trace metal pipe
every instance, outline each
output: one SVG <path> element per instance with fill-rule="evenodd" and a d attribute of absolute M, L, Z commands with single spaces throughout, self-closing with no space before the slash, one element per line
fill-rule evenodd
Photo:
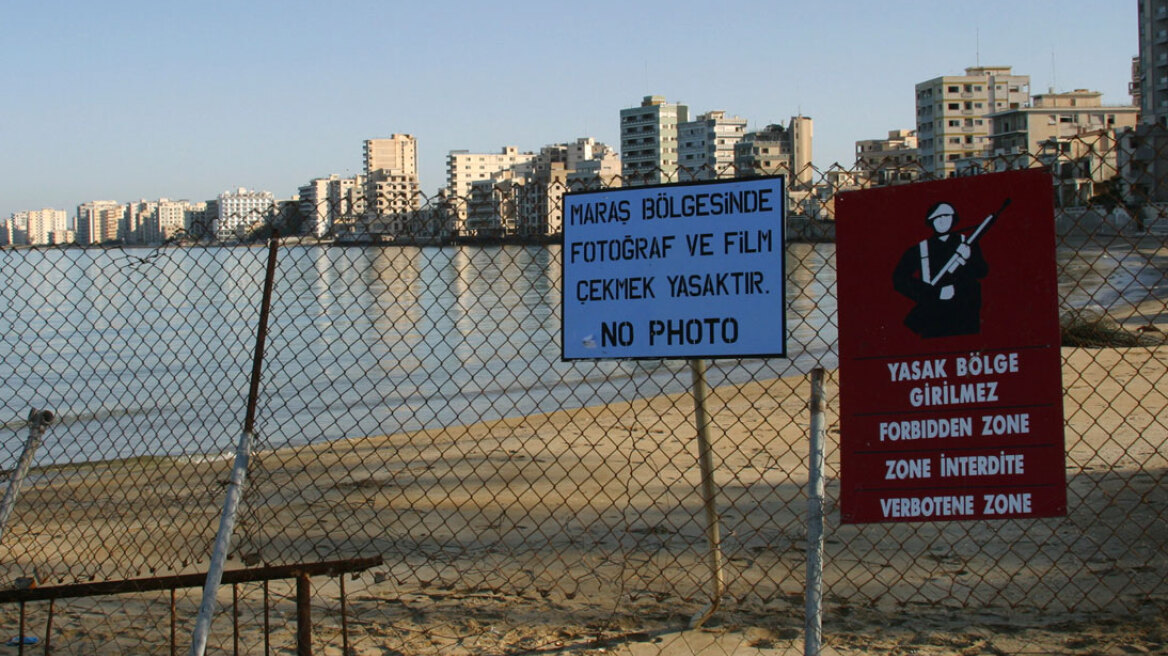
<path fill-rule="evenodd" d="M 238 584 L 232 583 L 232 609 L 233 631 L 233 656 L 239 656 L 239 650 L 239 605 Z"/>
<path fill-rule="evenodd" d="M 823 388 L 824 370 L 817 366 L 811 372 L 809 479 L 808 483 L 806 593 L 805 598 L 805 656 L 818 656 L 821 648 L 822 634 L 822 599 L 824 536 L 824 504 L 825 488 L 824 477 L 825 439 L 824 393 Z"/>
<path fill-rule="evenodd" d="M 170 650 L 171 656 L 177 656 L 177 620 L 176 597 L 176 588 L 170 588 Z"/>
<path fill-rule="evenodd" d="M 263 583 L 263 604 L 264 644 L 264 656 L 270 656 L 270 586 L 269 581 L 265 580 Z"/>
<path fill-rule="evenodd" d="M 342 654 L 347 656 L 350 652 L 347 611 L 347 598 L 345 584 L 345 575 L 341 574 L 339 577 L 341 622 L 342 634 Z"/>
<path fill-rule="evenodd" d="M 312 629 L 311 606 L 311 582 L 308 574 L 302 572 L 296 579 L 297 613 L 297 656 L 312 656 Z"/>
<path fill-rule="evenodd" d="M 716 506 L 716 489 L 713 477 L 713 463 L 712 450 L 709 438 L 709 421 L 706 409 L 706 365 L 704 360 L 691 358 L 690 363 L 693 382 L 693 391 L 701 477 L 701 488 L 706 520 L 706 532 L 709 549 L 709 561 L 713 584 L 709 603 L 691 618 L 689 626 L 693 630 L 703 625 L 717 610 L 724 592 L 724 577 L 720 539 L 720 521 Z"/>
<path fill-rule="evenodd" d="M 55 612 L 55 600 L 50 600 L 49 604 L 47 621 L 46 625 L 44 647 L 44 654 L 47 656 L 52 653 L 52 632 L 53 620 Z"/>
<path fill-rule="evenodd" d="M 26 604 L 22 601 L 19 605 L 19 621 L 18 644 L 18 656 L 23 656 L 26 637 L 25 632 Z"/>
<path fill-rule="evenodd" d="M 234 463 L 208 571 L 199 611 L 192 636 L 190 656 L 203 656 L 206 646 L 216 602 L 216 595 L 220 585 L 230 545 L 239 503 L 243 493 L 254 434 L 254 423 L 267 329 L 267 324 L 274 280 L 278 247 L 278 234 L 274 229 L 269 242 L 268 258 L 263 290 L 244 427 L 237 445 Z"/>
<path fill-rule="evenodd" d="M 24 480 L 40 445 L 46 429 L 54 421 L 54 414 L 48 410 L 39 410 L 33 407 L 29 414 L 29 434 L 16 467 L 11 477 L 3 499 L 0 503 L 0 541 L 4 537 L 9 520 Z"/>

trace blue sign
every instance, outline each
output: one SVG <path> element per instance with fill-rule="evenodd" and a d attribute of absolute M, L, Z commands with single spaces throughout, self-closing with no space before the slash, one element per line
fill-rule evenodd
<path fill-rule="evenodd" d="M 786 199 L 783 175 L 752 179 L 614 189 L 566 194 L 564 200 L 562 336 L 563 360 L 643 358 L 672 359 L 786 356 L 785 295 L 785 221 Z"/>

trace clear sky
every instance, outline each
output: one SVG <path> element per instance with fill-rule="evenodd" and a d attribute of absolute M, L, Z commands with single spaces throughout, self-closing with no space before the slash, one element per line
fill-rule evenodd
<path fill-rule="evenodd" d="M 416 136 L 422 189 L 428 196 L 445 184 L 445 158 L 450 149 L 492 153 L 509 144 L 526 151 L 588 135 L 619 149 L 618 111 L 654 94 L 687 104 L 692 115 L 717 108 L 747 119 L 752 130 L 802 114 L 814 118 L 814 163 L 821 168 L 836 162 L 851 166 L 855 140 L 884 137 L 891 129 L 914 128 L 914 83 L 977 65 L 1008 65 L 1031 78 L 1032 92 L 1081 88 L 1103 91 L 1106 104 L 1129 104 L 1130 59 L 1137 54 L 1137 0 L 824 0 L 736 2 L 594 0 L 568 3 L 553 0 L 451 1 L 352 0 L 339 3 L 294 0 L 169 2 L 129 1 L 0 0 L 0 218 L 17 211 L 50 207 L 75 212 L 77 204 L 91 200 L 181 199 L 206 200 L 236 186 L 266 190 L 286 199 L 311 178 L 362 171 L 362 140 L 404 132 Z"/>

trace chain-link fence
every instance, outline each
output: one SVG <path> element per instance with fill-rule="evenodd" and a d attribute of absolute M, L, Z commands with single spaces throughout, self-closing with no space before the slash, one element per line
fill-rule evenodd
<path fill-rule="evenodd" d="M 1152 652 L 1168 648 L 1165 582 L 1168 578 L 1165 391 L 1168 205 L 1161 205 L 1154 167 L 1168 152 L 1143 160 L 1077 147 L 989 164 L 1046 166 L 1055 176 L 1066 423 L 1068 515 L 1057 519 L 894 524 L 838 524 L 837 349 L 832 197 L 840 190 L 921 177 L 915 170 L 869 172 L 836 168 L 793 176 L 788 234 L 788 359 L 711 360 L 706 375 L 726 589 L 714 614 L 700 630 L 687 625 L 710 601 L 711 576 L 701 497 L 690 366 L 679 361 L 560 361 L 561 248 L 553 233 L 563 187 L 432 200 L 391 218 L 341 212 L 323 236 L 283 236 L 306 225 L 303 211 L 287 209 L 239 223 L 234 243 L 193 229 L 152 247 L 34 247 L 0 249 L 5 311 L 0 319 L 4 413 L 3 465 L 14 483 L 33 407 L 53 412 L 0 542 L 1 631 L 39 639 L 24 649 L 72 653 L 169 653 L 188 644 L 199 598 L 177 578 L 206 571 L 247 403 L 270 228 L 280 233 L 253 453 L 229 571 L 280 570 L 288 575 L 224 586 L 211 636 L 211 652 L 289 653 L 310 609 L 311 643 L 319 654 L 798 653 L 803 647 L 810 369 L 827 368 L 828 425 L 824 643 L 840 653 L 1111 653 L 1115 648 Z M 297 580 L 305 565 L 375 558 L 381 563 L 359 572 Z M 522 219 L 522 207 L 541 217 L 536 229 Z"/>

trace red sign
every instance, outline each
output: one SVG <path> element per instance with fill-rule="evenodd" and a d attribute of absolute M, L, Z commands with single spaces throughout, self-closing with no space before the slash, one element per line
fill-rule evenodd
<path fill-rule="evenodd" d="M 1066 515 L 1060 344 L 1051 177 L 1043 170 L 1026 170 L 843 193 L 836 200 L 840 362 L 841 520 L 845 523 L 1038 517 Z"/>

